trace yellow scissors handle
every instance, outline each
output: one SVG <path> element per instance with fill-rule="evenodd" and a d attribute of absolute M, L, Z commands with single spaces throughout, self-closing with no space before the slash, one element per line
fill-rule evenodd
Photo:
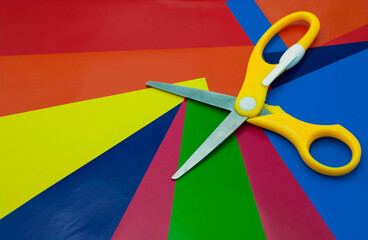
<path fill-rule="evenodd" d="M 360 160 L 361 154 L 361 147 L 355 136 L 346 129 L 340 125 L 316 125 L 303 122 L 294 118 L 285 112 L 278 106 L 272 106 L 265 104 L 264 108 L 268 110 L 271 114 L 247 119 L 248 122 L 255 125 L 275 132 L 283 136 L 293 143 L 302 158 L 307 165 L 318 173 L 331 176 L 337 176 L 346 174 L 353 170 L 356 167 Z M 331 167 L 321 164 L 312 157 L 309 151 L 310 146 L 312 142 L 321 137 L 331 137 L 342 141 L 351 149 L 352 155 L 351 161 L 347 165 L 340 167 Z"/>
<path fill-rule="evenodd" d="M 257 52 L 258 57 L 262 58 L 262 54 L 265 47 L 270 40 L 279 32 L 286 27 L 296 22 L 300 21 L 304 21 L 309 23 L 310 27 L 307 32 L 297 43 L 302 46 L 306 50 L 307 50 L 316 37 L 319 31 L 320 27 L 319 21 L 317 17 L 313 14 L 305 11 L 299 11 L 301 12 L 296 12 L 286 16 L 278 21 L 268 29 L 258 42 L 254 50 Z"/>
<path fill-rule="evenodd" d="M 253 50 L 248 63 L 246 75 L 243 85 L 240 91 L 235 104 L 235 109 L 240 115 L 248 117 L 254 117 L 259 114 L 265 101 L 268 88 L 272 81 L 284 71 L 294 66 L 303 56 L 306 50 L 310 45 L 318 34 L 320 26 L 318 18 L 310 12 L 297 12 L 289 15 L 276 22 L 261 38 Z M 270 64 L 264 61 L 262 54 L 265 47 L 270 40 L 280 31 L 291 24 L 300 21 L 308 22 L 310 26 L 306 34 L 294 45 L 287 50 L 280 59 L 280 64 Z"/>

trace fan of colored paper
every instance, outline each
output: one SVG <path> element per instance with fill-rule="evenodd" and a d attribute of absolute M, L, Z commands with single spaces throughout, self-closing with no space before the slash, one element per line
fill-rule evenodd
<path fill-rule="evenodd" d="M 78 239 L 150 240 L 173 239 L 368 239 L 367 217 L 368 213 L 368 159 L 364 151 L 368 149 L 367 104 L 368 18 L 366 1 L 331 0 L 321 1 L 231 0 L 227 2 L 223 0 L 164 0 L 118 1 L 56 0 L 6 1 L 0 2 L 0 166 L 0 239 Z M 156 90 L 144 87 L 147 81 L 159 81 L 219 92 L 235 96 L 242 85 L 250 53 L 262 34 L 277 20 L 290 13 L 301 10 L 313 12 L 321 21 L 321 32 L 301 62 L 278 78 L 268 95 L 268 103 L 281 106 L 287 112 L 304 121 L 319 124 L 342 124 L 360 140 L 363 152 L 361 163 L 352 173 L 341 177 L 327 177 L 311 171 L 301 160 L 294 146 L 276 134 L 245 124 L 199 165 L 178 181 L 171 181 L 171 176 L 226 116 L 227 112 Z M 346 164 L 351 154 L 344 144 L 328 139 L 321 139 L 311 147 L 312 156 L 333 167 Z M 269 43 L 263 57 L 270 62 L 277 62 L 283 52 L 304 34 L 308 26 L 298 24 L 284 30 Z"/>

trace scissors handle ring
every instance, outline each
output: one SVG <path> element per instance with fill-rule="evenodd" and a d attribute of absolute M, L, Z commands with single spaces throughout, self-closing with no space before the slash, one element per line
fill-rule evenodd
<path fill-rule="evenodd" d="M 315 131 L 310 133 L 310 135 L 306 135 L 307 137 L 304 144 L 299 146 L 298 147 L 298 143 L 294 143 L 298 149 L 299 153 L 306 164 L 315 171 L 325 175 L 332 176 L 337 176 L 344 175 L 348 173 L 354 169 L 358 164 L 360 160 L 361 154 L 361 148 L 359 143 L 355 136 L 346 129 L 340 125 L 328 125 L 324 126 L 314 125 L 312 126 L 317 126 L 321 129 L 315 129 Z M 331 137 L 339 140 L 343 142 L 351 149 L 352 155 L 350 162 L 343 166 L 339 167 L 330 167 L 322 164 L 313 158 L 310 153 L 310 145 L 316 140 L 323 137 Z"/>
<path fill-rule="evenodd" d="M 269 85 L 284 71 L 294 66 L 303 56 L 306 50 L 311 44 L 319 32 L 320 26 L 318 18 L 310 12 L 295 12 L 283 18 L 270 27 L 258 42 L 253 50 L 248 63 L 247 71 L 243 86 L 238 95 L 235 105 L 235 109 L 240 115 L 248 117 L 254 117 L 259 114 L 265 101 Z M 268 43 L 277 33 L 291 24 L 300 21 L 304 21 L 310 24 L 310 26 L 307 32 L 298 42 L 298 43 L 288 49 L 280 59 L 280 64 L 270 64 L 264 61 L 262 55 L 265 47 Z"/>
<path fill-rule="evenodd" d="M 318 33 L 320 28 L 320 24 L 318 18 L 314 14 L 303 11 L 299 11 L 301 12 L 296 12 L 289 15 L 281 19 L 269 28 L 266 32 L 261 38 L 258 42 L 254 50 L 258 52 L 259 56 L 262 57 L 263 50 L 270 40 L 279 32 L 285 28 L 293 23 L 301 21 L 307 22 L 310 26 L 307 32 L 297 43 L 302 46 L 306 50 L 307 50 L 316 37 Z"/>
<path fill-rule="evenodd" d="M 330 176 L 338 176 L 346 174 L 353 170 L 359 163 L 361 155 L 361 146 L 355 136 L 346 129 L 340 125 L 319 125 L 303 122 L 293 117 L 286 113 L 278 106 L 273 106 L 265 104 L 265 108 L 272 114 L 248 119 L 248 122 L 255 125 L 275 132 L 287 138 L 295 146 L 304 162 L 313 170 L 319 173 Z M 322 164 L 313 158 L 310 153 L 310 145 L 316 140 L 323 137 L 331 137 L 339 140 L 345 143 L 350 149 L 352 153 L 352 157 L 349 163 L 344 166 L 338 167 L 330 167 Z"/>

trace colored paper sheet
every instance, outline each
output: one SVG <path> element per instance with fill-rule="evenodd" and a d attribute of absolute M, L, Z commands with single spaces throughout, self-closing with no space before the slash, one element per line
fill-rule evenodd
<path fill-rule="evenodd" d="M 51 187 L 0 221 L 0 238 L 9 240 L 28 239 L 68 239 L 72 240 L 89 239 L 110 239 L 132 197 L 166 133 L 179 107 L 177 107 L 164 115 L 104 153 L 66 178 Z"/>
<path fill-rule="evenodd" d="M 239 144 L 257 205 L 267 239 L 272 240 L 292 240 L 296 239 L 300 240 L 321 239 L 336 239 L 333 235 L 305 193 L 283 161 L 263 131 L 259 128 L 246 124 L 236 133 Z"/>
<path fill-rule="evenodd" d="M 0 55 L 17 55 L 38 54 L 105 51 L 153 49 L 166 49 L 198 47 L 239 46 L 252 44 L 223 1 L 174 1 L 168 0 L 154 1 L 150 0 L 140 1 L 118 1 L 58 0 L 51 1 L 45 0 L 37 0 L 33 1 L 22 0 L 18 1 L 0 1 Z"/>
<path fill-rule="evenodd" d="M 274 88 L 293 80 L 301 76 L 326 66 L 327 65 L 333 63 L 358 52 L 368 48 L 368 41 L 366 42 L 362 42 L 345 44 L 311 48 L 307 50 L 305 55 L 302 60 L 296 65 L 292 68 L 286 71 L 281 75 L 271 84 L 272 88 Z M 266 58 L 273 62 L 278 62 L 283 53 L 284 52 L 276 52 L 272 53 L 265 53 Z"/>
<path fill-rule="evenodd" d="M 168 235 L 175 187 L 175 182 L 171 180 L 171 177 L 176 170 L 178 165 L 185 113 L 185 102 L 183 102 L 175 118 L 140 184 L 119 225 L 114 234 L 112 240 L 143 240 L 147 239 L 154 240 L 158 240 L 167 239 Z"/>
<path fill-rule="evenodd" d="M 0 153 L 0 219 L 52 185 L 109 149 L 180 103 L 182 98 L 154 89 L 146 89 L 138 91 L 80 102 L 39 110 L 1 117 L 0 122 L 1 129 L 0 142 L 2 149 Z M 199 88 L 208 89 L 204 78 L 183 83 L 186 85 Z"/>
<path fill-rule="evenodd" d="M 247 175 L 235 135 L 233 135 L 201 163 L 176 182 L 169 235 L 169 239 L 245 239 L 265 239 L 264 233 Z M 188 100 L 181 147 L 179 165 L 181 166 L 227 115 L 227 112 Z"/>
<path fill-rule="evenodd" d="M 365 13 L 368 6 L 368 2 L 365 0 L 348 1 L 344 0 L 326 0 L 322 1 L 316 0 L 294 0 L 290 5 L 290 1 L 268 0 L 254 0 L 258 5 L 269 21 L 273 24 L 283 17 L 291 13 L 298 11 L 308 11 L 314 14 L 319 18 L 321 25 L 320 31 L 316 39 L 312 44 L 312 46 L 319 46 L 336 38 L 352 31 L 364 25 L 368 24 L 368 15 Z M 308 27 L 307 25 L 300 25 L 288 28 L 279 33 L 280 36 L 287 46 L 290 46 L 297 42 L 305 33 Z"/>
<path fill-rule="evenodd" d="M 296 80 L 272 90 L 268 95 L 268 103 L 280 105 L 285 111 L 299 119 L 308 122 L 318 124 L 340 124 L 346 128 L 355 135 L 361 144 L 362 152 L 361 162 L 354 171 L 344 176 L 336 177 L 330 177 L 319 174 L 309 169 L 301 159 L 294 147 L 286 140 L 273 133 L 267 132 L 268 136 L 282 158 L 337 239 L 364 239 L 368 238 L 367 218 L 368 214 L 368 168 L 366 151 L 368 147 L 368 128 L 366 123 L 368 115 L 366 109 L 368 102 L 366 90 L 368 86 L 366 64 L 368 57 L 368 49 L 309 74 L 303 76 Z M 341 142 L 325 139 L 314 143 L 311 147 L 311 154 L 319 161 L 330 166 L 341 166 L 347 163 L 351 156 L 350 150 Z"/>
<path fill-rule="evenodd" d="M 328 42 L 324 44 L 325 46 L 329 45 L 333 45 L 349 43 L 356 42 L 368 41 L 368 24 L 364 26 L 350 32 L 333 40 Z"/>
<path fill-rule="evenodd" d="M 206 77 L 211 90 L 236 96 L 242 85 L 249 56 L 254 47 L 250 46 L 245 47 L 236 47 L 185 49 L 111 52 L 93 53 L 58 54 L 22 56 L 0 57 L 0 71 L 2 80 L 0 84 L 0 116 L 38 109 L 122 93 L 143 89 L 146 82 L 151 80 L 171 83 L 185 81 L 196 78 Z"/>
<path fill-rule="evenodd" d="M 256 45 L 258 41 L 263 35 L 271 26 L 270 22 L 268 20 L 264 14 L 258 6 L 254 0 L 233 0 L 226 2 L 227 5 L 232 12 L 243 29 L 249 37 L 253 44 Z M 287 50 L 286 46 L 277 34 L 269 43 L 265 48 L 265 52 L 269 52 Z"/>

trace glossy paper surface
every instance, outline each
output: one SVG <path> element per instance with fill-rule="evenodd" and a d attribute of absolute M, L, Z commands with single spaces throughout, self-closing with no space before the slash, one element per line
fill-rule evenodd
<path fill-rule="evenodd" d="M 366 91 L 367 83 L 367 72 L 363 70 L 366 66 L 366 61 L 368 57 L 368 50 L 365 50 L 291 82 L 271 91 L 268 96 L 270 104 L 278 104 L 287 112 L 304 121 L 319 124 L 333 124 L 338 123 L 342 125 L 354 134 L 360 142 L 362 150 L 362 160 L 354 171 L 344 176 L 338 177 L 327 177 L 310 170 L 300 158 L 294 147 L 286 140 L 272 133 L 267 133 L 271 141 L 290 170 L 337 239 L 360 239 L 364 236 L 368 236 L 366 225 L 368 193 L 367 183 L 368 179 L 367 151 L 368 147 L 368 130 L 366 122 L 367 112 L 361 107 L 367 105 Z M 346 164 L 351 156 L 349 149 L 339 142 L 323 141 L 311 147 L 311 155 L 323 163 L 332 166 L 340 166 Z"/>
<path fill-rule="evenodd" d="M 246 172 L 238 144 L 235 135 L 232 135 L 210 155 L 180 179 L 176 181 L 174 200 L 170 226 L 169 239 L 240 239 L 246 237 L 254 239 L 265 239 L 263 228 L 260 219 Z M 179 164 L 179 168 L 196 149 L 209 135 L 226 116 L 228 112 L 195 102 L 188 100 Z M 227 229 L 230 231 L 223 231 Z"/>
<path fill-rule="evenodd" d="M 137 1 L 69 0 L 5 0 L 0 3 L 0 200 L 0 239 L 53 239 L 57 236 L 66 239 L 109 239 L 123 232 L 127 238 L 162 240 L 169 236 L 173 239 L 223 239 L 266 238 L 271 239 L 332 238 L 347 240 L 368 238 L 367 226 L 366 165 L 365 157 L 366 141 L 366 65 L 368 57 L 366 53 L 368 34 L 367 2 L 363 0 L 292 1 L 256 0 L 141 0 Z M 164 93 L 145 90 L 147 80 L 174 83 L 203 78 L 193 85 L 234 96 L 238 94 L 244 80 L 249 57 L 254 45 L 271 24 L 290 13 L 302 10 L 311 12 L 319 18 L 321 27 L 317 40 L 299 64 L 275 80 L 266 102 L 282 106 L 284 110 L 301 120 L 319 124 L 340 123 L 355 134 L 363 147 L 362 161 L 351 175 L 332 179 L 317 175 L 305 165 L 289 142 L 269 133 L 271 143 L 259 128 L 237 144 L 234 136 L 211 157 L 193 170 L 194 183 L 189 186 L 179 180 L 175 189 L 170 179 L 163 180 L 158 170 L 170 169 L 155 165 L 166 152 L 176 156 L 172 163 L 165 159 L 165 167 L 178 165 L 178 145 L 182 134 L 165 135 L 175 114 L 164 115 L 183 100 Z M 186 121 L 180 161 L 198 146 L 225 116 L 191 104 Z M 293 26 L 280 33 L 266 48 L 265 60 L 274 64 L 286 48 L 299 40 L 308 26 Z M 312 146 L 312 154 L 327 164 L 343 164 L 349 152 L 343 145 L 325 138 Z M 159 179 L 165 182 L 158 190 L 149 184 Z M 187 200 L 197 211 L 184 204 Z M 168 203 L 174 194 L 174 202 Z"/>
<path fill-rule="evenodd" d="M 139 90 L 146 88 L 145 83 L 149 81 L 159 81 L 171 83 L 186 81 L 193 79 L 205 77 L 210 84 L 211 90 L 236 96 L 243 82 L 248 59 L 254 46 L 236 47 L 181 49 L 138 51 L 125 51 L 90 53 L 56 54 L 16 56 L 8 56 L 0 57 L 0 69 L 3 79 L 0 91 L 0 116 L 60 105 Z M 230 84 L 223 79 L 231 79 Z"/>

